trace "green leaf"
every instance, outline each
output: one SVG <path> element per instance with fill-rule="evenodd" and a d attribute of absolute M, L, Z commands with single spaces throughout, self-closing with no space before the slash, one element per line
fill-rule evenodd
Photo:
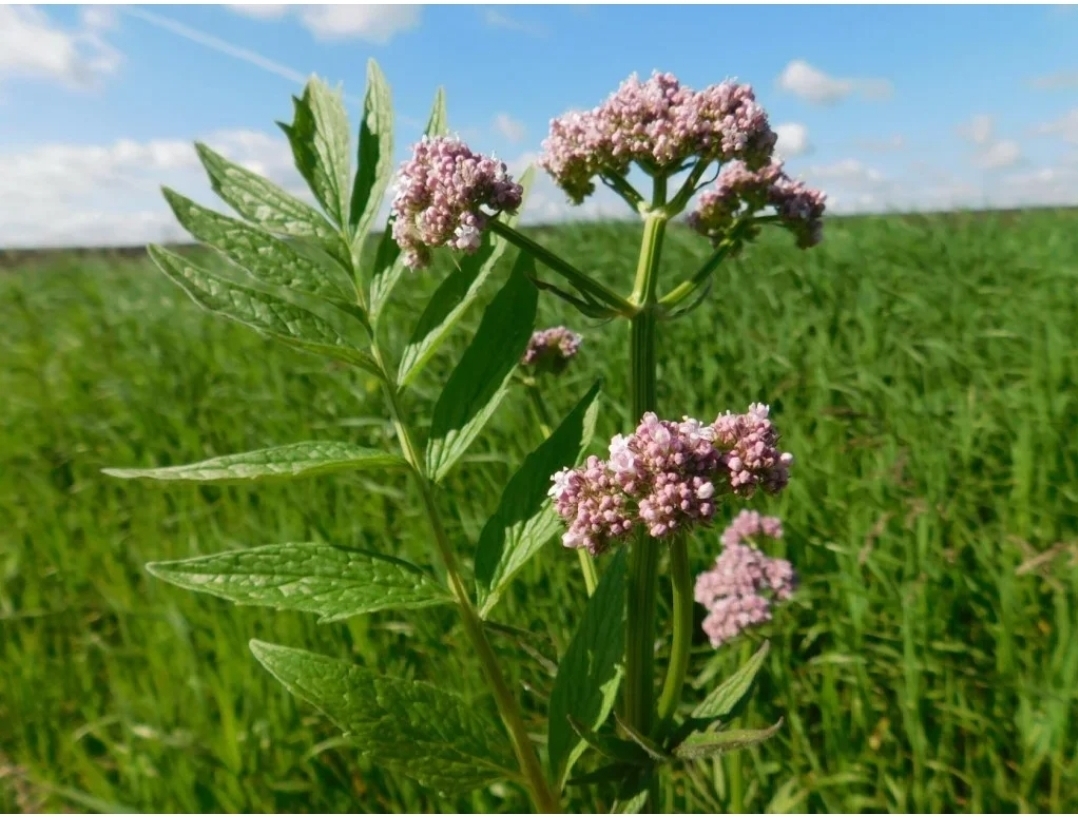
<path fill-rule="evenodd" d="M 664 762 L 672 760 L 673 756 L 656 743 L 638 731 L 635 727 L 623 721 L 615 714 L 615 720 L 618 726 L 639 749 L 656 762 Z"/>
<path fill-rule="evenodd" d="M 287 543 L 239 550 L 175 561 L 149 563 L 146 568 L 155 576 L 185 589 L 208 593 L 242 605 L 256 605 L 318 614 L 322 623 L 334 622 L 358 615 L 388 609 L 413 609 L 453 602 L 448 592 L 416 566 L 403 560 L 369 551 L 315 543 Z"/>
<path fill-rule="evenodd" d="M 525 351 L 533 329 L 537 306 L 538 293 L 528 280 L 527 271 L 533 269 L 534 263 L 530 255 L 521 253 L 507 282 L 487 307 L 475 336 L 451 374 L 434 407 L 426 455 L 427 473 L 435 482 L 440 482 L 486 424 L 506 393 L 509 380 Z"/>
<path fill-rule="evenodd" d="M 393 113 L 390 89 L 377 63 L 371 58 L 367 68 L 367 88 L 364 101 L 364 111 L 360 129 L 358 149 L 358 167 L 351 195 L 351 226 L 353 238 L 353 253 L 358 256 L 364 240 L 377 216 L 393 172 Z"/>
<path fill-rule="evenodd" d="M 760 648 L 756 651 L 746 664 L 713 690 L 692 712 L 692 718 L 712 721 L 726 718 L 735 711 L 747 696 L 768 653 L 770 646 L 769 641 L 764 641 Z"/>
<path fill-rule="evenodd" d="M 445 136 L 448 132 L 448 126 L 445 91 L 443 87 L 438 87 L 435 98 L 425 131 L 426 136 L 430 137 Z"/>
<path fill-rule="evenodd" d="M 586 747 L 584 741 L 575 734 L 568 719 L 570 715 L 581 725 L 596 732 L 606 719 L 613 707 L 622 672 L 620 664 L 624 650 L 624 621 L 626 602 L 626 549 L 620 549 L 607 567 L 561 662 L 549 700 L 548 750 L 551 778 L 558 788 L 562 787 L 575 762 Z"/>
<path fill-rule="evenodd" d="M 481 614 L 484 618 L 497 602 L 508 583 L 533 555 L 558 532 L 561 524 L 548 499 L 552 475 L 560 469 L 574 465 L 589 444 L 594 430 L 598 409 L 597 399 L 601 384 L 597 381 L 565 418 L 551 436 L 529 455 L 507 484 L 494 514 L 486 523 L 480 535 L 475 558 L 475 571 Z"/>
<path fill-rule="evenodd" d="M 239 284 L 200 268 L 181 256 L 155 245 L 149 245 L 148 253 L 157 266 L 198 304 L 209 310 L 223 315 L 300 349 L 350 363 L 382 377 L 381 368 L 369 353 L 356 347 L 326 320 L 310 311 L 271 295 Z M 355 316 L 337 311 L 342 316 L 347 316 L 349 320 L 358 321 Z"/>
<path fill-rule="evenodd" d="M 397 379 L 399 385 L 406 386 L 413 381 L 444 341 L 451 329 L 475 300 L 480 290 L 508 245 L 503 238 L 487 231 L 478 250 L 461 258 L 458 266 L 441 284 L 430 299 L 402 353 Z M 520 180 L 526 196 L 534 175 L 530 169 Z M 498 217 L 510 225 L 515 225 L 518 217 L 505 214 Z"/>
<path fill-rule="evenodd" d="M 580 723 L 576 718 L 569 714 L 567 718 L 572 729 L 584 740 L 587 745 L 606 757 L 610 759 L 635 765 L 649 765 L 649 756 L 635 743 L 624 740 L 612 734 L 601 734 Z"/>
<path fill-rule="evenodd" d="M 692 735 L 674 749 L 673 753 L 678 759 L 693 760 L 716 756 L 736 750 L 760 744 L 774 735 L 784 722 L 781 718 L 776 724 L 766 729 L 752 729 L 732 730 L 713 733 L 699 733 Z"/>
<path fill-rule="evenodd" d="M 515 756 L 502 730 L 481 711 L 460 697 L 426 683 L 380 676 L 356 665 L 309 652 L 252 640 L 249 646 L 260 663 L 294 695 L 309 702 L 325 714 L 378 765 L 417 779 L 421 784 L 442 791 L 473 790 L 500 779 L 518 778 L 511 767 Z"/>
<path fill-rule="evenodd" d="M 285 287 L 319 296 L 351 298 L 355 295 L 342 288 L 340 283 L 327 268 L 302 255 L 289 244 L 277 238 L 268 232 L 203 207 L 165 186 L 163 193 L 178 221 L 196 239 L 216 249 L 256 279 L 268 285 Z"/>
<path fill-rule="evenodd" d="M 233 483 L 272 479 L 287 479 L 306 477 L 347 470 L 365 470 L 385 468 L 407 468 L 407 462 L 399 456 L 342 442 L 324 441 L 308 441 L 243 453 L 217 457 L 193 464 L 149 469 L 104 469 L 103 473 L 120 478 L 147 478 L 164 481 L 192 481 L 202 483 Z"/>
<path fill-rule="evenodd" d="M 291 145 L 296 168 L 307 182 L 310 189 L 332 220 L 341 227 L 349 224 L 350 183 L 351 179 L 350 158 L 350 130 L 347 114 L 339 91 L 332 90 L 317 77 L 311 77 L 301 98 L 293 97 L 294 117 L 291 125 L 279 123 Z"/>
<path fill-rule="evenodd" d="M 381 237 L 376 253 L 374 271 L 370 283 L 369 313 L 371 322 L 376 325 L 389 296 L 405 269 L 404 259 L 398 245 L 392 235 L 392 222 L 390 222 Z"/>
<path fill-rule="evenodd" d="M 214 192 L 243 217 L 271 232 L 299 238 L 314 239 L 327 248 L 335 258 L 350 259 L 342 245 L 340 235 L 321 213 L 263 177 L 228 160 L 205 145 L 195 142 L 196 151 L 209 176 Z"/>

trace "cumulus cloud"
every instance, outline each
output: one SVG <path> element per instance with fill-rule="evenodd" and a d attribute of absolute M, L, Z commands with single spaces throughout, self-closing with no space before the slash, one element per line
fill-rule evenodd
<path fill-rule="evenodd" d="M 28 78 L 50 80 L 71 88 L 83 89 L 95 86 L 104 78 L 116 72 L 122 61 L 120 53 L 105 40 L 104 33 L 114 24 L 111 12 L 100 7 L 90 7 L 82 11 L 78 29 L 64 29 L 54 24 L 45 11 L 32 6 L 2 5 L 0 9 L 0 84 L 13 78 Z"/>
<path fill-rule="evenodd" d="M 868 99 L 884 99 L 890 96 L 893 90 L 890 82 L 884 79 L 839 78 L 831 76 L 803 60 L 794 60 L 787 64 L 776 82 L 779 88 L 812 104 L 819 105 L 832 105 L 856 94 Z"/>
<path fill-rule="evenodd" d="M 520 121 L 516 120 L 506 113 L 498 113 L 494 120 L 494 130 L 500 135 L 509 141 L 515 143 L 522 141 L 526 135 L 526 128 Z"/>
<path fill-rule="evenodd" d="M 975 151 L 972 160 L 975 165 L 987 170 L 996 170 L 1013 166 L 1022 161 L 1022 152 L 1019 143 L 1011 139 L 997 139 L 995 133 L 995 123 L 993 117 L 987 114 L 980 114 L 973 117 L 967 122 L 960 124 L 956 130 L 959 135 L 975 147 Z"/>
<path fill-rule="evenodd" d="M 813 149 L 809 140 L 807 128 L 803 124 L 797 123 L 785 123 L 775 126 L 774 130 L 778 137 L 775 151 L 784 159 L 789 159 L 807 154 Z"/>
<path fill-rule="evenodd" d="M 865 150 L 877 153 L 896 151 L 903 149 L 906 144 L 905 138 L 900 134 L 894 134 L 889 137 L 876 139 L 859 140 L 857 145 Z"/>
<path fill-rule="evenodd" d="M 358 39 L 381 45 L 388 43 L 395 35 L 419 26 L 422 7 L 417 5 L 365 4 L 345 4 L 275 5 L 259 4 L 249 5 L 233 4 L 229 6 L 235 12 L 258 19 L 268 20 L 279 19 L 292 15 L 318 40 L 335 40 Z"/>
<path fill-rule="evenodd" d="M 1055 90 L 1067 90 L 1078 89 L 1078 70 L 1071 71 L 1063 71 L 1031 78 L 1028 81 L 1028 85 L 1032 88 L 1038 90 L 1050 91 Z"/>
<path fill-rule="evenodd" d="M 227 211 L 212 195 L 191 141 L 172 139 L 140 141 L 122 139 L 106 145 L 51 143 L 16 149 L 0 149 L 0 247 L 83 246 L 107 246 L 178 240 L 184 236 L 160 194 L 160 185 L 166 184 L 193 198 Z M 237 130 L 207 134 L 205 141 L 218 152 L 256 172 L 269 176 L 296 195 L 306 190 L 292 166 L 291 152 L 283 138 L 253 131 Z"/>
<path fill-rule="evenodd" d="M 496 9 L 486 8 L 483 14 L 484 23 L 491 27 L 515 31 L 537 37 L 545 37 L 548 33 L 547 27 L 539 23 L 510 16 Z"/>
<path fill-rule="evenodd" d="M 1034 130 L 1035 134 L 1047 136 L 1056 136 L 1071 144 L 1078 144 L 1078 108 L 1074 108 L 1064 114 L 1056 120 L 1039 125 Z"/>
<path fill-rule="evenodd" d="M 975 145 L 982 146 L 989 144 L 994 134 L 994 118 L 986 113 L 973 116 L 968 122 L 960 124 L 956 129 L 958 134 Z"/>

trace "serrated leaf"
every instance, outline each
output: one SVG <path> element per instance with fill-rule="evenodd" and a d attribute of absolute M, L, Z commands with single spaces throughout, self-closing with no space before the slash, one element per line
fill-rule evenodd
<path fill-rule="evenodd" d="M 117 478 L 148 478 L 163 481 L 192 481 L 202 483 L 231 483 L 273 479 L 288 479 L 311 476 L 346 470 L 367 470 L 385 468 L 407 468 L 407 462 L 400 456 L 343 442 L 323 441 L 308 441 L 253 451 L 217 457 L 193 464 L 149 469 L 103 469 L 104 473 Z"/>
<path fill-rule="evenodd" d="M 475 571 L 481 615 L 485 617 L 497 602 L 506 586 L 531 557 L 558 532 L 561 522 L 551 507 L 548 496 L 552 475 L 559 470 L 574 465 L 589 444 L 594 430 L 598 409 L 597 399 L 601 382 L 596 382 L 547 440 L 525 458 L 524 462 L 505 487 L 494 515 L 486 523 L 480 535 L 475 556 Z"/>
<path fill-rule="evenodd" d="M 336 258 L 347 261 L 349 257 L 338 233 L 321 213 L 263 177 L 221 156 L 204 144 L 196 142 L 195 146 L 200 160 L 208 173 L 213 191 L 240 215 L 271 232 L 299 238 L 316 240 Z"/>
<path fill-rule="evenodd" d="M 377 63 L 371 58 L 367 68 L 367 84 L 358 147 L 358 166 L 351 194 L 351 226 L 353 238 L 353 252 L 357 257 L 378 213 L 393 172 L 393 113 L 390 89 Z"/>
<path fill-rule="evenodd" d="M 618 726 L 639 749 L 656 762 L 665 762 L 673 759 L 672 755 L 665 750 L 656 743 L 641 733 L 633 726 L 623 721 L 615 714 L 615 719 Z"/>
<path fill-rule="evenodd" d="M 260 663 L 294 695 L 316 706 L 379 765 L 417 779 L 421 784 L 443 791 L 473 790 L 500 779 L 517 777 L 513 770 L 514 754 L 502 730 L 479 710 L 456 695 L 445 692 L 427 683 L 379 676 L 359 666 L 306 651 L 251 640 L 251 650 Z"/>
<path fill-rule="evenodd" d="M 291 145 L 296 168 L 307 182 L 311 191 L 333 221 L 341 227 L 349 224 L 350 182 L 350 130 L 347 114 L 340 93 L 332 90 L 316 76 L 308 81 L 301 98 L 293 97 L 294 117 L 291 125 L 280 124 Z"/>
<path fill-rule="evenodd" d="M 673 753 L 678 759 L 693 760 L 716 756 L 736 750 L 760 744 L 774 735 L 784 722 L 781 718 L 775 725 L 765 729 L 747 729 L 733 730 L 711 733 L 698 733 L 692 735 L 674 749 Z"/>
<path fill-rule="evenodd" d="M 374 272 L 371 278 L 369 290 L 369 313 L 371 322 L 376 325 L 389 296 L 405 270 L 404 258 L 397 243 L 392 235 L 392 220 L 382 235 L 377 249 L 374 265 Z"/>
<path fill-rule="evenodd" d="M 712 691 L 692 712 L 692 718 L 703 720 L 717 720 L 726 718 L 735 711 L 748 694 L 769 651 L 770 645 L 766 639 L 761 646 L 744 665 Z"/>
<path fill-rule="evenodd" d="M 621 662 L 624 651 L 624 621 L 626 601 L 626 549 L 617 552 L 604 572 L 593 596 L 589 599 L 582 619 L 561 661 L 549 701 L 548 750 L 551 779 L 560 789 L 586 745 L 573 730 L 568 719 L 570 714 L 582 725 L 594 731 L 602 725 L 613 707 L 622 674 Z"/>
<path fill-rule="evenodd" d="M 370 551 L 315 543 L 286 543 L 238 550 L 174 561 L 150 563 L 146 567 L 150 573 L 170 583 L 189 590 L 208 593 L 242 605 L 256 605 L 318 614 L 322 623 L 334 622 L 358 615 L 388 609 L 415 609 L 452 602 L 449 592 L 411 563 Z"/>
<path fill-rule="evenodd" d="M 381 368 L 368 352 L 358 349 L 327 321 L 310 311 L 271 295 L 236 283 L 199 267 L 183 257 L 155 245 L 149 245 L 148 253 L 157 266 L 199 305 L 303 350 L 350 363 L 382 378 Z M 336 311 L 350 320 L 358 321 L 354 316 Z"/>
<path fill-rule="evenodd" d="M 567 719 L 574 732 L 584 740 L 587 745 L 602 755 L 610 759 L 635 765 L 648 765 L 649 756 L 633 742 L 629 742 L 611 734 L 601 734 L 580 723 L 576 718 L 569 714 Z"/>
<path fill-rule="evenodd" d="M 449 332 L 476 298 L 480 289 L 507 247 L 506 240 L 488 230 L 484 235 L 480 248 L 474 254 L 463 255 L 458 265 L 438 287 L 425 308 L 401 356 L 397 379 L 399 385 L 406 386 L 411 383 L 445 340 Z M 530 168 L 520 179 L 526 197 L 534 174 Z M 518 217 L 505 214 L 498 217 L 511 226 L 516 223 Z"/>
<path fill-rule="evenodd" d="M 446 100 L 445 92 L 443 87 L 439 87 L 436 93 L 435 98 L 425 131 L 425 135 L 429 137 L 445 136 L 448 131 L 448 126 Z"/>
<path fill-rule="evenodd" d="M 525 351 L 534 326 L 538 293 L 527 278 L 534 264 L 531 256 L 521 253 L 507 282 L 487 307 L 474 337 L 451 374 L 434 407 L 426 455 L 427 474 L 439 483 L 486 424 L 506 393 L 509 380 Z"/>
<path fill-rule="evenodd" d="M 171 189 L 163 187 L 163 193 L 178 221 L 194 238 L 214 248 L 259 281 L 274 286 L 280 286 L 319 296 L 351 298 L 355 295 L 343 289 L 330 270 L 303 255 L 290 245 L 268 232 L 201 206 Z"/>

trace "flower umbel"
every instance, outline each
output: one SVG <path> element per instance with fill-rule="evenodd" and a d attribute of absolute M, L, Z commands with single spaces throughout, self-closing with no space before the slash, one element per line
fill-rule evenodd
<path fill-rule="evenodd" d="M 413 156 L 401 166 L 391 210 L 393 220 L 392 236 L 404 252 L 406 264 L 413 269 L 429 265 L 431 248 L 445 246 L 470 253 L 477 251 L 490 218 L 503 211 L 514 212 L 522 203 L 522 187 L 509 176 L 505 163 L 473 152 L 459 139 L 448 137 L 424 138 L 413 148 Z M 491 213 L 484 212 L 483 207 L 489 208 Z"/>
<path fill-rule="evenodd" d="M 533 333 L 521 363 L 539 372 L 561 373 L 572 359 L 576 356 L 582 340 L 581 336 L 562 326 L 558 326 Z"/>
<path fill-rule="evenodd" d="M 799 247 L 807 248 L 818 244 L 822 238 L 822 217 L 824 213 L 826 197 L 824 193 L 807 187 L 803 182 L 791 179 L 784 171 L 782 163 L 776 161 L 755 170 L 742 161 L 734 161 L 723 167 L 717 176 L 714 187 L 700 195 L 696 210 L 688 216 L 688 222 L 693 229 L 717 242 L 725 237 L 738 218 L 751 215 L 769 206 L 773 208 L 780 223 L 795 235 Z"/>
<path fill-rule="evenodd" d="M 711 569 L 697 576 L 694 599 L 709 610 L 702 627 L 715 648 L 730 641 L 746 629 L 772 620 L 772 602 L 789 600 L 797 585 L 796 574 L 788 561 L 767 556 L 753 544 L 761 537 L 777 540 L 783 536 L 779 518 L 764 517 L 753 511 L 742 511 L 724 532 L 721 538 L 725 548 Z"/>
<path fill-rule="evenodd" d="M 544 141 L 540 165 L 547 170 L 574 203 L 579 204 L 595 190 L 594 179 L 598 176 L 624 177 L 634 161 L 648 172 L 669 173 L 691 159 L 724 162 L 740 158 L 754 168 L 769 161 L 777 138 L 762 107 L 757 103 L 751 86 L 725 81 L 698 92 L 681 84 L 673 74 L 656 72 L 649 80 L 641 82 L 636 75 L 631 76 L 605 102 L 590 111 L 572 112 L 551 121 L 549 137 Z"/>
<path fill-rule="evenodd" d="M 556 511 L 569 525 L 562 543 L 571 548 L 585 547 L 595 555 L 627 536 L 636 524 L 644 525 L 652 538 L 666 538 L 696 525 L 708 525 L 716 512 L 716 500 L 724 494 L 751 495 L 758 486 L 773 494 L 786 486 L 792 455 L 778 451 L 778 435 L 769 419 L 766 405 L 753 404 L 745 415 L 721 414 L 710 426 L 688 417 L 679 422 L 661 420 L 653 413 L 646 413 L 635 431 L 629 436 L 616 435 L 611 442 L 607 462 L 592 455 L 583 466 L 555 474 L 550 492 Z"/>

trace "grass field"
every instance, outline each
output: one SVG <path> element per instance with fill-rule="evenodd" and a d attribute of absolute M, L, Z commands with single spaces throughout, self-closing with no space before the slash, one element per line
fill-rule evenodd
<path fill-rule="evenodd" d="M 751 644 L 769 635 L 774 645 L 745 724 L 787 719 L 777 738 L 737 757 L 747 811 L 1075 811 L 1078 796 L 1078 211 L 835 220 L 819 250 L 799 253 L 784 236 L 769 236 L 721 271 L 707 307 L 661 330 L 660 401 L 664 414 L 705 416 L 768 401 L 797 461 L 789 490 L 774 502 L 753 502 L 785 519 L 787 555 L 801 571 L 803 590 Z M 436 797 L 360 758 L 313 709 L 294 700 L 258 666 L 246 647 L 252 637 L 339 655 L 399 676 L 450 681 L 489 708 L 451 609 L 359 618 L 319 627 L 312 617 L 243 608 L 171 587 L 146 575 L 144 563 L 247 545 L 309 539 L 364 545 L 430 564 L 427 528 L 407 482 L 332 477 L 253 490 L 125 483 L 100 475 L 101 466 L 162 465 L 305 439 L 347 439 L 379 446 L 389 439 L 379 395 L 366 378 L 287 349 L 200 310 L 143 259 L 59 255 L 25 260 L 0 279 L 0 810 L 283 811 L 517 810 L 527 807 L 522 793 L 508 787 L 457 799 Z M 464 558 L 508 475 L 540 438 L 523 395 L 513 395 L 452 480 L 445 500 Z M 583 603 L 576 558 L 553 542 L 521 576 L 497 616 L 534 632 L 549 656 L 562 649 Z M 548 399 L 563 413 L 600 373 L 607 387 L 598 440 L 627 427 L 627 327 L 587 327 L 544 296 L 542 322 L 568 321 L 587 335 L 580 357 Z M 631 227 L 578 225 L 544 232 L 546 239 L 587 270 L 631 270 L 637 233 Z M 665 807 L 707 812 L 731 805 L 732 767 L 708 764 L 678 777 Z M 478 309 L 419 386 L 415 411 L 428 413 L 448 367 L 478 320 Z M 407 278 L 392 326 L 400 342 L 438 273 Z M 538 732 L 550 676 L 530 660 L 516 684 Z M 690 269 L 707 248 L 681 229 L 668 238 L 664 270 Z M 700 638 L 690 675 L 706 687 L 713 653 Z M 718 540 L 698 540 L 691 553 L 697 571 L 714 558 Z M 508 638 L 496 636 L 498 650 L 523 663 L 528 656 Z M 729 671 L 746 646 L 724 653 L 720 670 Z"/>

